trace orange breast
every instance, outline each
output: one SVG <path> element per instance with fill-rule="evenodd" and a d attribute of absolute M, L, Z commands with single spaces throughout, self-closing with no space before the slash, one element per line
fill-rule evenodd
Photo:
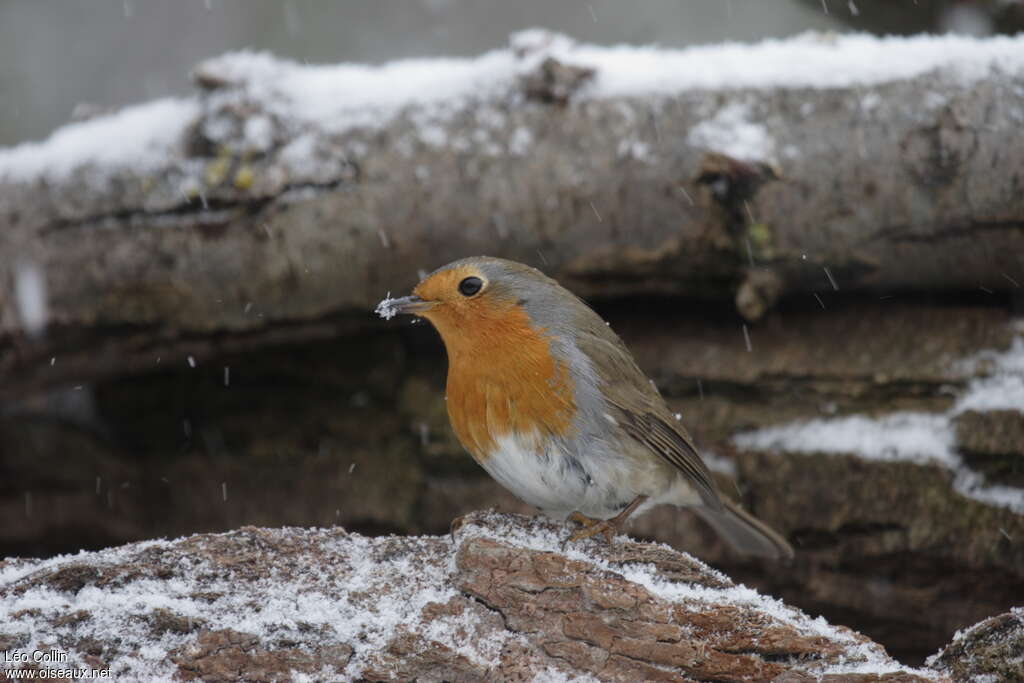
<path fill-rule="evenodd" d="M 458 321 L 435 321 L 448 351 L 447 409 L 453 429 L 463 446 L 479 461 L 485 460 L 494 449 L 498 438 L 511 433 L 521 437 L 532 435 L 539 439 L 568 434 L 576 410 L 567 366 L 552 356 L 549 339 L 542 331 L 533 328 L 525 311 L 518 305 L 511 305 L 503 311 L 490 311 L 491 315 L 474 316 L 471 324 L 465 329 L 455 329 Z"/>

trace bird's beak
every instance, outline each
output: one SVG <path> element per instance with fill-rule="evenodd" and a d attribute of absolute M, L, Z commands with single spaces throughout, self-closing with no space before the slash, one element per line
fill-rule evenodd
<path fill-rule="evenodd" d="M 389 319 L 399 314 L 420 315 L 434 308 L 437 302 L 425 300 L 416 295 L 412 295 L 394 299 L 386 299 L 379 304 L 377 308 L 377 313 L 382 317 Z"/>
<path fill-rule="evenodd" d="M 437 302 L 425 300 L 415 295 L 405 296 L 394 301 L 396 313 L 405 314 L 419 315 L 433 308 Z"/>

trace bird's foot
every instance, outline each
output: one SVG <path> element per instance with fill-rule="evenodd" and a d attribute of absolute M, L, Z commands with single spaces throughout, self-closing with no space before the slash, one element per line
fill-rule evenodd
<path fill-rule="evenodd" d="M 622 529 L 630 515 L 647 500 L 647 496 L 639 495 L 617 515 L 607 520 L 591 518 L 577 511 L 570 514 L 568 520 L 579 524 L 583 527 L 576 531 L 567 539 L 566 543 L 580 540 L 602 534 L 607 542 L 611 543 L 614 538 Z"/>
<path fill-rule="evenodd" d="M 602 534 L 607 542 L 611 542 L 620 529 L 620 524 L 617 518 L 606 520 L 596 519 L 588 517 L 579 512 L 573 512 L 567 520 L 580 524 L 582 528 L 574 532 L 567 540 L 567 542 L 573 542 L 592 537 L 597 535 Z"/>

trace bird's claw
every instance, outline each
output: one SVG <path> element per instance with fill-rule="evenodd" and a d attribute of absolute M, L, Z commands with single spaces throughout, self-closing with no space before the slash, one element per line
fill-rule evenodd
<path fill-rule="evenodd" d="M 563 544 L 563 548 L 568 542 L 574 542 L 602 534 L 607 542 L 611 543 L 615 536 L 619 532 L 619 528 L 614 519 L 610 520 L 603 520 L 590 518 L 578 512 L 573 512 L 568 518 L 568 520 L 579 524 L 583 527 L 571 534 Z"/>
<path fill-rule="evenodd" d="M 586 528 L 581 529 L 573 533 L 568 540 L 572 542 L 592 537 L 600 534 L 604 536 L 606 542 L 611 543 L 618 531 L 617 527 L 605 520 L 601 520 Z"/>
<path fill-rule="evenodd" d="M 452 520 L 450 524 L 449 533 L 454 542 L 456 534 L 464 524 L 468 515 L 460 515 Z"/>
<path fill-rule="evenodd" d="M 583 528 L 573 533 L 562 545 L 563 549 L 568 542 L 592 537 L 598 534 L 603 534 L 606 540 L 610 544 L 623 527 L 630 515 L 649 498 L 645 495 L 639 495 L 615 516 L 605 520 L 590 518 L 577 511 L 570 514 L 568 520 L 581 524 Z"/>

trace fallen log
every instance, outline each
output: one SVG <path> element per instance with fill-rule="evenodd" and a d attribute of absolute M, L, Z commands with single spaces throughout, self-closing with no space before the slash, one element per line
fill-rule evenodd
<path fill-rule="evenodd" d="M 535 263 L 586 297 L 658 294 L 733 299 L 743 316 L 755 320 L 783 296 L 820 291 L 1016 290 L 1024 280 L 1024 148 L 1013 144 L 1024 120 L 1024 39 L 801 37 L 749 46 L 723 45 L 681 51 L 583 46 L 540 30 L 514 35 L 511 47 L 473 59 L 404 61 L 380 66 L 305 66 L 247 53 L 228 55 L 196 67 L 196 96 L 150 103 L 60 129 L 48 141 L 0 151 L 0 280 L 0 384 L 7 395 L 148 367 L 158 358 L 351 332 L 376 300 L 414 284 L 418 272 L 467 254 L 490 253 Z"/>

